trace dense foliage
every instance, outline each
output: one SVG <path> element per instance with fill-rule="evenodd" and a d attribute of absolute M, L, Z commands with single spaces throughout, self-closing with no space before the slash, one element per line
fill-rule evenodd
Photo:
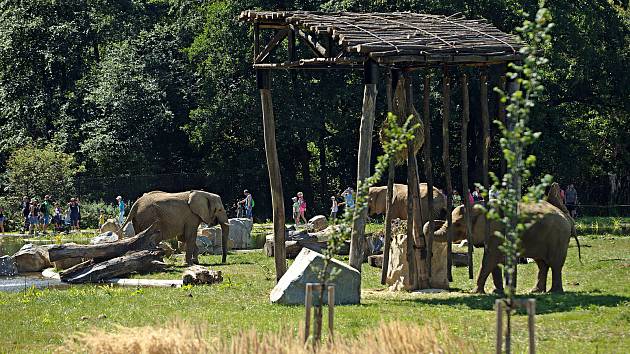
<path fill-rule="evenodd" d="M 245 187 L 254 192 L 257 216 L 270 217 L 269 198 L 260 109 L 252 68 L 252 29 L 236 20 L 241 10 L 253 8 L 282 9 L 377 11 L 410 11 L 449 14 L 460 13 L 473 18 L 483 17 L 504 31 L 513 32 L 520 21 L 518 11 L 536 12 L 537 0 L 430 1 L 326 0 L 292 1 L 245 0 L 190 1 L 182 0 L 126 0 L 122 1 L 80 0 L 3 0 L 0 9 L 0 173 L 7 171 L 7 161 L 15 150 L 30 143 L 42 146 L 52 142 L 87 168 L 81 176 L 95 178 L 182 173 L 207 173 L 209 182 L 197 187 L 220 193 L 230 205 Z M 533 113 L 533 130 L 544 132 L 534 151 L 540 158 L 535 174 L 551 173 L 562 183 L 575 182 L 585 198 L 599 202 L 630 200 L 625 183 L 630 185 L 630 147 L 628 103 L 630 80 L 625 67 L 630 55 L 630 22 L 627 3 L 616 0 L 556 0 L 548 5 L 556 23 L 552 44 L 542 50 L 550 61 L 541 78 L 547 90 Z M 286 197 L 300 190 L 304 192 L 311 211 L 327 209 L 330 196 L 355 183 L 362 80 L 359 72 L 312 72 L 292 74 L 277 71 L 273 84 L 280 163 Z M 480 134 L 470 134 L 471 183 L 480 180 Z M 471 131 L 480 126 L 477 81 L 471 80 Z M 607 186 L 612 177 L 620 187 L 615 200 L 606 191 L 592 188 L 594 182 Z M 454 85 L 452 114 L 457 118 L 459 86 Z M 439 107 L 437 92 L 441 74 L 436 72 L 432 81 L 436 87 L 433 107 Z M 138 186 L 124 198 L 134 198 L 152 186 Z M 500 154 L 495 143 L 491 168 L 498 169 Z M 384 113 L 384 84 L 379 87 L 379 112 Z M 434 129 L 434 156 L 439 156 L 439 129 Z M 458 162 L 453 159 L 454 185 L 460 186 Z M 435 162 L 435 175 L 439 187 L 444 168 Z M 440 111 L 433 108 L 434 127 L 439 127 Z M 161 189 L 176 190 L 177 185 L 161 185 Z M 459 131 L 454 117 L 454 140 Z M 467 68 L 475 78 L 479 71 Z M 491 104 L 496 107 L 497 97 L 493 95 Z"/>

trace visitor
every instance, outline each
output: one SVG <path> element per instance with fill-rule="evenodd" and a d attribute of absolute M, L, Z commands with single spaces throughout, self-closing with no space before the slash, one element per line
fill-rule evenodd
<path fill-rule="evenodd" d="M 44 200 L 41 205 L 40 207 L 40 211 L 42 215 L 42 223 L 41 225 L 43 234 L 47 234 L 48 225 L 49 225 L 51 221 L 50 214 L 52 207 L 50 200 L 50 195 L 45 195 Z"/>
<path fill-rule="evenodd" d="M 39 219 L 39 206 L 38 201 L 37 199 L 33 199 L 30 204 L 29 207 L 28 221 L 29 223 L 29 234 L 37 236 L 38 231 Z"/>
<path fill-rule="evenodd" d="M 299 205 L 299 216 L 298 220 L 303 220 L 305 225 L 306 223 L 307 225 L 307 221 L 305 218 L 305 214 L 307 206 L 307 204 L 305 200 L 302 192 L 298 192 L 297 194 Z"/>
<path fill-rule="evenodd" d="M 452 203 L 453 201 L 453 207 L 457 207 L 462 204 L 462 199 L 457 190 L 453 190 Z"/>
<path fill-rule="evenodd" d="M 55 231 L 58 231 L 62 229 L 62 225 L 63 221 L 62 218 L 62 210 L 58 202 L 54 202 L 54 214 L 52 220 L 54 227 Z"/>
<path fill-rule="evenodd" d="M 472 206 L 475 202 L 474 198 L 471 192 L 470 191 L 469 189 L 468 192 L 468 200 L 469 206 Z"/>
<path fill-rule="evenodd" d="M 333 221 L 336 220 L 337 216 L 338 208 L 338 203 L 335 197 L 336 196 L 331 196 L 332 205 L 331 206 L 331 214 L 330 216 Z"/>
<path fill-rule="evenodd" d="M 476 186 L 475 189 L 472 194 L 474 204 L 482 204 L 484 203 L 484 199 L 482 195 L 478 186 Z"/>
<path fill-rule="evenodd" d="M 4 226 L 5 217 L 4 214 L 4 208 L 2 207 L 0 207 L 0 233 L 2 233 L 3 237 L 5 233 Z"/>
<path fill-rule="evenodd" d="M 245 198 L 240 202 L 244 205 L 245 209 L 245 217 L 248 218 L 253 221 L 253 211 L 254 203 L 252 194 L 246 189 L 243 192 L 245 196 Z"/>
<path fill-rule="evenodd" d="M 566 190 L 565 195 L 567 209 L 568 209 L 572 218 L 575 218 L 577 215 L 577 209 L 578 199 L 577 192 L 573 184 L 569 184 Z"/>
<path fill-rule="evenodd" d="M 24 222 L 23 229 L 23 233 L 27 233 L 30 228 L 29 216 L 30 212 L 30 198 L 26 196 L 24 196 L 21 204 L 21 208 Z"/>
<path fill-rule="evenodd" d="M 76 202 L 78 213 L 77 211 L 78 216 L 77 221 L 77 230 L 80 230 L 81 212 L 81 206 L 80 201 L 78 197 L 75 197 L 75 204 Z"/>
<path fill-rule="evenodd" d="M 344 198 L 344 202 L 345 208 L 348 208 L 353 209 L 354 207 L 354 192 L 352 188 L 351 187 L 347 187 L 347 189 L 341 194 Z"/>
<path fill-rule="evenodd" d="M 491 202 L 497 200 L 499 196 L 498 190 L 494 187 L 496 186 L 492 186 L 489 191 L 489 202 Z"/>
<path fill-rule="evenodd" d="M 120 226 L 122 227 L 124 222 L 124 218 L 125 208 L 126 206 L 122 198 L 120 195 L 116 197 L 116 201 L 118 202 L 119 215 L 118 220 Z M 104 222 L 100 224 L 102 225 Z"/>
<path fill-rule="evenodd" d="M 295 222 L 295 225 L 298 226 L 299 224 L 299 216 L 300 204 L 297 197 L 293 197 L 292 199 L 293 203 L 292 208 L 293 218 Z"/>
<path fill-rule="evenodd" d="M 71 198 L 69 203 L 68 204 L 68 215 L 70 220 L 70 224 L 71 230 L 79 231 L 79 206 L 75 198 Z"/>
<path fill-rule="evenodd" d="M 100 209 L 99 209 L 99 229 L 105 222 L 105 217 L 104 210 Z"/>

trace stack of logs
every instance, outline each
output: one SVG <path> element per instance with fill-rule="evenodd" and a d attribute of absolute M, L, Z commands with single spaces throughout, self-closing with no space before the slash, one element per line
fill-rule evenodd
<path fill-rule="evenodd" d="M 52 246 L 48 251 L 50 261 L 55 262 L 67 259 L 83 259 L 84 261 L 60 273 L 61 280 L 70 283 L 94 283 L 136 272 L 142 273 L 163 270 L 167 265 L 163 263 L 164 251 L 157 246 L 161 240 L 160 232 L 153 224 L 152 226 L 133 237 L 109 243 L 90 245 L 69 244 Z"/>

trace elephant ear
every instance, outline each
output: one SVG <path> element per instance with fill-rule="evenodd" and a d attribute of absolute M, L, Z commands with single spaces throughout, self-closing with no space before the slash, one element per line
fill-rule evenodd
<path fill-rule="evenodd" d="M 203 222 L 210 226 L 213 226 L 214 222 L 212 215 L 213 214 L 210 209 L 209 200 L 207 196 L 202 193 L 196 191 L 192 191 L 189 196 L 188 200 L 188 204 L 192 212 L 201 218 Z"/>

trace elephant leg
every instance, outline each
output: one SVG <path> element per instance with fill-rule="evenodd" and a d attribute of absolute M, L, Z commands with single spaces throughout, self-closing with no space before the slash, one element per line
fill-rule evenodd
<path fill-rule="evenodd" d="M 533 288 L 531 292 L 545 292 L 546 290 L 546 285 L 549 267 L 549 265 L 542 260 L 536 259 L 536 263 L 538 267 L 538 277 L 536 286 Z"/>
<path fill-rule="evenodd" d="M 477 279 L 477 285 L 474 291 L 476 293 L 482 294 L 485 293 L 484 287 L 488 277 L 492 271 L 493 271 L 497 264 L 496 260 L 496 256 L 489 253 L 484 255 L 483 260 L 481 266 Z"/>
<path fill-rule="evenodd" d="M 563 293 L 562 276 L 562 265 L 553 265 L 551 266 L 552 274 L 552 286 L 550 290 L 550 292 L 557 293 Z"/>
<path fill-rule="evenodd" d="M 493 281 L 495 288 L 494 293 L 499 294 L 504 294 L 503 278 L 501 269 L 497 264 L 494 268 L 492 272 L 492 275 Z"/>
<path fill-rule="evenodd" d="M 192 265 L 198 263 L 198 256 L 199 250 L 196 243 L 196 230 L 191 230 L 192 228 L 186 227 L 185 232 L 185 238 L 186 252 L 185 257 L 187 265 Z"/>

